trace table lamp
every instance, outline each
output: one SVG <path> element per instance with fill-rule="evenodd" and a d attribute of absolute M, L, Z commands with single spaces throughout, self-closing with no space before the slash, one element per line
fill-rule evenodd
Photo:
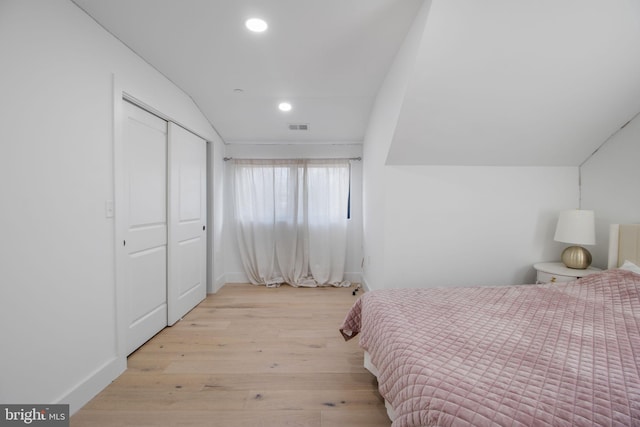
<path fill-rule="evenodd" d="M 576 209 L 572 210 L 561 211 L 558 221 L 554 238 L 555 241 L 573 244 L 567 248 L 562 253 L 561 260 L 568 268 L 579 269 L 584 269 L 588 268 L 592 261 L 592 257 L 589 251 L 580 245 L 595 245 L 595 230 L 594 211 L 590 210 L 585 210 Z"/>

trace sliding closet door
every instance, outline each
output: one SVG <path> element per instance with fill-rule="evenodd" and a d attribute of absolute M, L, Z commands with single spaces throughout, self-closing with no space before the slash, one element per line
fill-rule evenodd
<path fill-rule="evenodd" d="M 125 230 L 122 244 L 126 254 L 124 269 L 125 308 L 127 329 L 126 334 L 126 351 L 128 355 L 167 325 L 167 122 L 127 102 L 123 102 L 125 117 L 123 130 L 124 184 L 122 203 L 123 222 Z"/>
<path fill-rule="evenodd" d="M 169 247 L 168 324 L 172 325 L 206 297 L 206 141 L 173 123 L 169 123 Z"/>

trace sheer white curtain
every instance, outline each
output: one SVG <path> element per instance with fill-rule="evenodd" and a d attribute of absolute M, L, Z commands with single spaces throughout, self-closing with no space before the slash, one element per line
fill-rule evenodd
<path fill-rule="evenodd" d="M 347 241 L 347 217 L 349 190 L 349 160 L 235 160 L 235 212 L 237 233 L 243 267 L 252 283 L 273 286 L 285 283 L 295 286 L 317 286 L 321 285 L 348 286 L 349 282 L 343 282 Z"/>

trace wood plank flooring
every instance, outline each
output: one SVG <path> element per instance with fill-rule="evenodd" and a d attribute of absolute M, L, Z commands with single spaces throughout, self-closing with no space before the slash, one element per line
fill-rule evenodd
<path fill-rule="evenodd" d="M 211 295 L 174 326 L 163 330 L 129 357 L 127 371 L 73 416 L 70 423 L 72 427 L 97 426 L 173 426 L 276 427 L 291 426 L 320 427 L 389 427 L 390 423 L 374 377 L 363 368 L 363 351 L 357 346 L 357 338 L 345 343 L 337 330 L 356 297 L 352 293 L 353 288 L 269 288 L 240 284 L 228 284 L 216 294 Z"/>

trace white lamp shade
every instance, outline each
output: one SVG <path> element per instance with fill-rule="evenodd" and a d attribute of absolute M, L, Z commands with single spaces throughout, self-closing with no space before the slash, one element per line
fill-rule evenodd
<path fill-rule="evenodd" d="M 561 211 L 558 221 L 554 238 L 555 242 L 556 241 L 578 245 L 595 245 L 595 230 L 594 211 L 590 210 L 574 210 Z"/>

